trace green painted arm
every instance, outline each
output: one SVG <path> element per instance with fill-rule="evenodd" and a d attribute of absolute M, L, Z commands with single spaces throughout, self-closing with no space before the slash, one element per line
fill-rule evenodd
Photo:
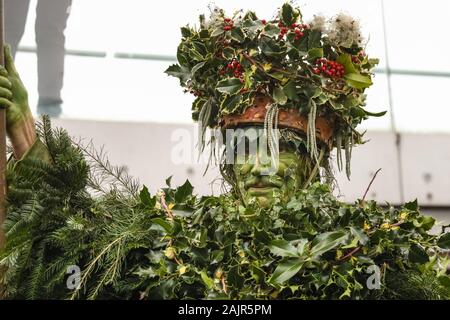
<path fill-rule="evenodd" d="M 44 143 L 38 138 L 37 138 L 30 148 L 25 152 L 19 160 L 10 159 L 10 161 L 14 161 L 16 163 L 13 165 L 20 165 L 21 162 L 26 159 L 34 159 L 38 160 L 38 159 L 45 162 L 51 163 L 51 158 L 48 150 Z"/>
<path fill-rule="evenodd" d="M 26 154 L 37 156 L 43 154 L 42 147 L 38 141 L 33 117 L 28 104 L 28 94 L 15 67 L 9 46 L 5 46 L 5 67 L 0 66 L 0 105 L 6 106 L 6 126 L 7 134 L 12 144 L 14 153 L 14 158 L 20 160 Z"/>

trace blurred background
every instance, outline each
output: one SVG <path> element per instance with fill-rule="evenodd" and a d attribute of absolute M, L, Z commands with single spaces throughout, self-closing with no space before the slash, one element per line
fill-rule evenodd
<path fill-rule="evenodd" d="M 176 132 L 197 132 L 191 120 L 190 107 L 193 97 L 182 92 L 177 79 L 169 77 L 162 72 L 175 61 L 176 49 L 181 37 L 179 27 L 188 24 L 196 24 L 199 13 L 209 13 L 208 6 L 216 5 L 231 13 L 240 8 L 254 10 L 260 18 L 271 18 L 283 1 L 237 0 L 218 0 L 213 3 L 205 0 L 178 1 L 118 0 L 73 0 L 67 11 L 66 45 L 62 113 L 54 120 L 55 124 L 65 127 L 72 135 L 92 140 L 98 146 L 104 145 L 112 163 L 126 166 L 131 174 L 137 177 L 153 191 L 164 185 L 165 178 L 173 174 L 173 183 L 180 183 L 189 178 L 200 194 L 219 193 L 221 189 L 217 168 L 213 168 L 204 175 L 205 163 L 197 163 L 195 155 L 190 161 L 179 163 L 171 161 L 175 145 L 182 143 L 195 147 L 195 139 L 185 142 Z M 364 33 L 369 40 L 366 52 L 371 56 L 380 58 L 373 87 L 368 90 L 368 110 L 375 112 L 389 110 L 385 117 L 368 120 L 359 129 L 368 131 L 366 137 L 370 142 L 355 149 L 352 161 L 352 176 L 349 182 L 343 174 L 337 173 L 339 188 L 336 192 L 343 200 L 351 202 L 362 196 L 376 170 L 382 168 L 367 196 L 381 203 L 399 204 L 417 198 L 425 211 L 448 223 L 450 216 L 450 103 L 447 98 L 450 87 L 450 43 L 446 40 L 450 30 L 450 0 L 400 0 L 392 1 L 370 0 L 302 0 L 294 2 L 301 6 L 305 22 L 318 13 L 330 16 L 342 11 L 360 20 Z M 16 64 L 30 94 L 30 105 L 36 114 L 38 101 L 37 64 L 35 26 L 37 0 L 31 0 L 24 35 L 18 49 Z"/>

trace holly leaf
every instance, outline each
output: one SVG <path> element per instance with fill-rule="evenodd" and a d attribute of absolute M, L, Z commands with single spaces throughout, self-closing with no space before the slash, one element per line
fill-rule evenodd
<path fill-rule="evenodd" d="M 284 3 L 281 9 L 281 16 L 282 22 L 287 26 L 289 26 L 296 21 L 295 20 L 294 12 L 292 7 L 288 2 Z"/>
<path fill-rule="evenodd" d="M 231 38 L 236 41 L 239 42 L 244 42 L 245 38 L 245 35 L 242 29 L 240 28 L 233 28 L 231 32 Z"/>
<path fill-rule="evenodd" d="M 224 29 L 222 28 L 224 27 L 218 27 L 214 29 L 211 34 L 211 37 L 216 37 L 221 35 L 225 33 Z"/>
<path fill-rule="evenodd" d="M 413 200 L 415 201 L 412 201 L 405 203 L 403 207 L 406 209 L 413 211 L 417 211 L 419 208 L 417 199 Z"/>
<path fill-rule="evenodd" d="M 222 54 L 225 59 L 230 60 L 236 56 L 236 53 L 234 49 L 230 47 L 227 47 L 223 49 Z"/>
<path fill-rule="evenodd" d="M 276 41 L 270 38 L 265 37 L 261 39 L 261 42 L 260 47 L 263 54 L 269 57 L 273 57 L 281 59 L 286 54 L 285 50 L 282 49 L 280 45 L 278 45 Z"/>
<path fill-rule="evenodd" d="M 200 62 L 194 66 L 191 70 L 191 75 L 194 76 L 196 72 L 200 69 L 205 65 L 206 61 L 201 61 L 203 62 Z"/>
<path fill-rule="evenodd" d="M 314 29 L 315 30 L 311 30 L 308 37 L 308 50 L 315 48 L 320 48 L 321 46 L 321 40 L 322 34 L 320 30 Z"/>
<path fill-rule="evenodd" d="M 243 87 L 243 84 L 239 79 L 235 78 L 229 78 L 222 80 L 220 80 L 215 89 L 222 93 L 229 94 L 229 95 L 238 93 Z"/>
<path fill-rule="evenodd" d="M 222 102 L 220 108 L 224 115 L 225 114 L 231 114 L 235 112 L 240 105 L 242 101 L 242 95 L 227 95 L 223 101 Z"/>
<path fill-rule="evenodd" d="M 267 24 L 264 28 L 264 34 L 268 36 L 268 37 L 272 37 L 277 36 L 280 32 L 280 28 L 275 25 L 271 24 Z"/>
<path fill-rule="evenodd" d="M 164 72 L 170 76 L 173 76 L 179 78 L 181 83 L 183 84 L 184 83 L 188 80 L 190 79 L 190 73 L 188 69 L 188 68 L 181 66 L 177 64 L 174 64 L 170 66 Z"/>
<path fill-rule="evenodd" d="M 190 180 L 186 180 L 186 182 L 181 186 L 176 189 L 174 196 L 176 203 L 181 203 L 185 201 L 188 196 L 192 195 L 193 189 L 193 187 L 189 181 Z"/>

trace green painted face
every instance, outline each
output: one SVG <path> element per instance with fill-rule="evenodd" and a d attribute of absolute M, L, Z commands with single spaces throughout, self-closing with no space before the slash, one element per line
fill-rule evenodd
<path fill-rule="evenodd" d="M 236 164 L 232 165 L 237 184 L 238 189 L 245 204 L 256 202 L 261 206 L 267 207 L 275 203 L 279 199 L 283 202 L 288 201 L 293 194 L 300 188 L 301 188 L 310 175 L 312 167 L 311 162 L 308 156 L 299 154 L 293 146 L 286 144 L 280 144 L 279 151 L 278 166 L 272 167 L 270 156 L 266 150 L 258 144 L 255 150 L 251 151 L 247 148 L 245 154 L 240 155 L 236 155 Z M 270 175 L 268 174 L 269 168 L 275 168 Z"/>

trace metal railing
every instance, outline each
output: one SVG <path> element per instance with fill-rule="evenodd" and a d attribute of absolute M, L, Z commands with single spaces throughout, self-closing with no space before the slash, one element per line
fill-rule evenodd
<path fill-rule="evenodd" d="M 176 62 L 176 57 L 171 55 L 125 52 L 116 52 L 111 54 L 105 51 L 82 50 L 72 49 L 66 49 L 66 55 L 96 58 L 105 58 L 109 56 L 118 59 L 147 60 L 150 61 L 159 61 Z M 439 77 L 450 78 L 450 72 L 431 71 L 423 70 L 391 69 L 389 71 L 390 75 L 426 76 L 431 77 Z M 20 52 L 36 53 L 36 47 L 30 46 L 20 46 L 18 50 Z M 374 73 L 383 74 L 387 74 L 389 72 L 385 68 L 376 68 Z"/>

